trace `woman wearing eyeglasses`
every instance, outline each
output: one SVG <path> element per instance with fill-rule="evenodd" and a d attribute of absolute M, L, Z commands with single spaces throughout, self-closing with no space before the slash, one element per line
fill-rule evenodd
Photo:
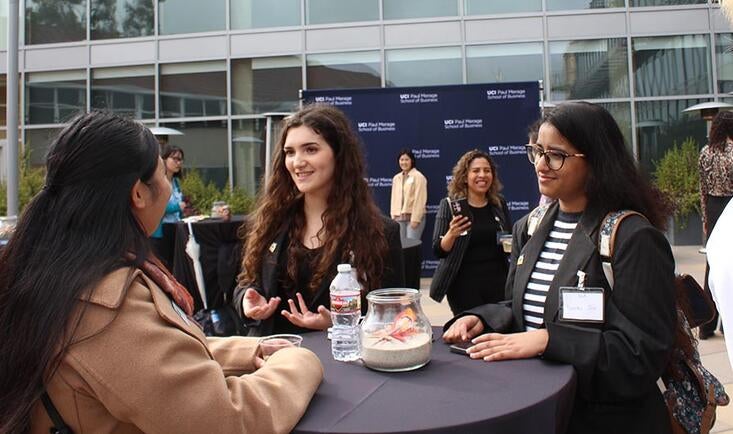
<path fill-rule="evenodd" d="M 577 392 L 568 429 L 569 433 L 671 433 L 666 405 L 656 383 L 662 373 L 672 349 L 676 319 L 674 288 L 674 260 L 669 246 L 662 233 L 668 212 L 656 191 L 638 171 L 625 145 L 622 133 L 610 114 L 600 106 L 582 102 L 573 102 L 560 105 L 544 117 L 536 145 L 528 145 L 528 155 L 536 171 L 540 192 L 556 200 L 540 220 L 526 216 L 514 226 L 512 251 L 506 288 L 511 305 L 485 305 L 462 313 L 445 325 L 444 341 L 451 342 L 473 339 L 474 345 L 468 350 L 472 358 L 492 361 L 538 357 L 573 365 L 577 373 Z M 613 290 L 605 279 L 597 246 L 600 223 L 608 213 L 619 210 L 635 210 L 645 217 L 634 215 L 622 221 L 616 234 L 612 261 L 615 280 Z"/>
<path fill-rule="evenodd" d="M 466 198 L 471 218 L 452 215 L 447 197 L 441 200 L 436 219 L 433 237 L 433 250 L 440 261 L 432 279 L 430 291 L 431 298 L 439 302 L 447 295 L 450 308 L 454 314 L 488 303 L 495 303 L 504 299 L 504 289 L 508 267 L 507 256 L 502 249 L 501 234 L 510 234 L 512 224 L 505 200 L 499 193 L 502 188 L 495 163 L 487 153 L 479 150 L 473 150 L 464 154 L 456 163 L 448 190 L 450 200 Z"/>
<path fill-rule="evenodd" d="M 155 231 L 151 236 L 151 243 L 156 256 L 163 261 L 166 266 L 170 267 L 172 264 L 172 254 L 173 246 L 164 244 L 163 229 L 163 223 L 174 223 L 181 220 L 184 211 L 188 205 L 184 199 L 179 180 L 182 175 L 182 169 L 184 158 L 184 153 L 182 149 L 176 146 L 170 145 L 164 145 L 161 154 L 164 164 L 166 176 L 172 187 L 171 195 L 166 206 L 165 213 L 162 218 L 160 223 Z"/>

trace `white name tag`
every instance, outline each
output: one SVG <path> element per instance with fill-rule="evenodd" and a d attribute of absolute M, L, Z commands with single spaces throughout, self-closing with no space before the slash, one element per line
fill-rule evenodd
<path fill-rule="evenodd" d="M 412 184 L 414 182 L 414 178 L 410 177 L 409 176 L 406 180 L 406 184 Z"/>
<path fill-rule="evenodd" d="M 559 312 L 560 320 L 567 321 L 596 322 L 601 324 L 604 320 L 604 295 L 603 288 L 592 288 L 560 287 L 560 307 Z"/>

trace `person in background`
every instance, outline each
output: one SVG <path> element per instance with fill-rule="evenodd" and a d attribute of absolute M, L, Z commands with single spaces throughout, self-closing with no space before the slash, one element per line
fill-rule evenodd
<path fill-rule="evenodd" d="M 242 269 L 233 298 L 233 306 L 249 325 L 250 334 L 287 333 L 326 329 L 331 326 L 329 284 L 336 274 L 338 263 L 351 263 L 358 271 L 358 279 L 365 292 L 382 287 L 400 287 L 404 285 L 404 273 L 398 223 L 382 215 L 373 199 L 365 178 L 365 163 L 359 140 L 345 114 L 330 105 L 314 104 L 305 107 L 286 119 L 275 151 L 271 176 L 267 181 L 251 219 L 241 230 L 244 241 Z M 362 309 L 366 309 L 366 303 L 362 299 Z"/>
<path fill-rule="evenodd" d="M 709 143 L 701 149 L 699 160 L 701 212 L 706 239 L 710 236 L 721 214 L 733 195 L 733 112 L 727 111 L 720 111 L 712 122 L 709 137 Z M 717 309 L 714 318 L 708 323 L 701 326 L 699 332 L 699 338 L 703 340 L 713 336 L 718 322 Z M 708 283 L 709 267 L 706 263 L 705 291 L 710 291 Z"/>
<path fill-rule="evenodd" d="M 158 226 L 151 236 L 151 240 L 154 252 L 163 262 L 169 269 L 172 264 L 173 248 L 172 237 L 167 244 L 163 235 L 163 223 L 174 223 L 180 221 L 187 206 L 181 189 L 179 180 L 182 175 L 182 169 L 184 158 L 184 153 L 182 149 L 173 145 L 166 145 L 162 147 L 161 156 L 164 162 L 166 177 L 172 185 L 172 189 L 171 194 L 166 206 L 165 212 Z"/>
<path fill-rule="evenodd" d="M 433 250 L 440 261 L 431 282 L 430 297 L 440 302 L 447 293 L 450 308 L 454 314 L 488 303 L 495 303 L 504 299 L 504 290 L 508 268 L 507 256 L 502 247 L 500 236 L 510 234 L 512 224 L 506 202 L 500 194 L 502 187 L 495 163 L 488 153 L 478 150 L 473 150 L 464 154 L 455 165 L 452 178 L 448 186 L 448 197 L 453 200 L 466 197 L 472 218 L 452 216 L 447 197 L 441 200 L 436 219 L 433 237 Z M 467 235 L 461 235 L 466 230 Z"/>
<path fill-rule="evenodd" d="M 390 215 L 400 224 L 401 237 L 420 240 L 425 226 L 427 195 L 427 181 L 425 177 L 416 167 L 415 155 L 409 149 L 402 149 L 398 155 L 398 163 L 401 171 L 393 177 L 391 195 Z"/>
<path fill-rule="evenodd" d="M 540 191 L 555 200 L 541 220 L 533 212 L 515 224 L 509 273 L 506 288 L 512 304 L 489 304 L 461 313 L 446 324 L 443 338 L 447 342 L 473 340 L 468 350 L 471 358 L 492 361 L 538 357 L 575 366 L 578 381 L 575 401 L 568 428 L 568 433 L 671 433 L 668 410 L 657 383 L 668 362 L 674 343 L 677 318 L 674 279 L 674 260 L 669 244 L 660 230 L 665 227 L 670 207 L 639 171 L 615 120 L 603 107 L 585 102 L 568 102 L 559 105 L 543 118 L 536 145 L 527 145 L 528 157 L 534 166 Z M 613 289 L 605 279 L 598 247 L 599 225 L 607 214 L 618 210 L 633 210 L 643 215 L 630 216 L 621 222 L 615 236 L 613 260 Z"/>
<path fill-rule="evenodd" d="M 32 433 L 66 432 L 85 433 L 289 433 L 304 413 L 324 374 L 317 356 L 303 348 L 285 348 L 263 361 L 256 338 L 207 338 L 191 318 L 193 299 L 152 254 L 148 238 L 160 221 L 171 191 L 155 139 L 149 130 L 137 122 L 108 113 L 94 112 L 77 116 L 53 140 L 46 161 L 46 184 L 29 204 L 18 222 L 17 230 L 0 257 L 0 340 L 4 352 L 0 360 L 0 433 Z"/>

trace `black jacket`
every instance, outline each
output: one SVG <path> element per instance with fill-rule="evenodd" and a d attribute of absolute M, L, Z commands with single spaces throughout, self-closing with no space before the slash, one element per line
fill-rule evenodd
<path fill-rule="evenodd" d="M 442 301 L 453 282 L 460 267 L 471 237 L 471 232 L 464 236 L 457 238 L 450 252 L 444 252 L 440 246 L 440 241 L 447 231 L 452 217 L 447 199 L 443 198 L 440 203 L 435 222 L 433 237 L 433 251 L 440 260 L 432 278 L 430 290 L 430 297 L 438 302 Z M 500 197 L 500 206 L 491 205 L 492 214 L 499 219 L 501 230 L 510 231 L 512 224 L 507 205 L 503 197 Z"/>
<path fill-rule="evenodd" d="M 253 287 L 267 299 L 276 296 L 281 295 L 278 280 L 279 272 L 285 268 L 287 259 L 287 253 L 285 248 L 288 244 L 287 237 L 289 222 L 285 223 L 271 244 L 272 248 L 268 250 L 262 263 L 262 269 L 260 274 L 261 282 L 245 287 L 238 286 L 234 291 L 232 303 L 234 308 L 240 317 L 244 319 L 250 336 L 261 336 L 273 334 L 274 315 L 280 315 L 279 311 L 275 312 L 272 317 L 261 321 L 250 320 L 244 315 L 242 301 L 247 287 Z M 390 287 L 404 287 L 404 268 L 399 228 L 399 224 L 388 218 L 382 216 L 385 235 L 388 246 L 388 255 L 384 259 L 385 267 L 382 278 L 381 286 L 385 288 Z M 317 289 L 312 300 L 317 300 L 323 293 L 328 291 L 331 280 L 336 274 L 337 261 L 332 265 L 333 275 L 323 280 Z M 318 305 L 309 305 L 308 307 L 312 312 L 317 309 Z M 362 308 L 366 309 L 366 300 L 362 299 Z"/>
<path fill-rule="evenodd" d="M 613 262 L 615 283 L 612 291 L 604 276 L 597 247 L 598 227 L 603 216 L 585 212 L 572 236 L 549 290 L 545 305 L 544 320 L 550 339 L 542 358 L 574 365 L 578 376 L 578 385 L 569 433 L 671 433 L 666 406 L 656 383 L 667 363 L 673 345 L 676 320 L 674 285 L 674 260 L 668 243 L 662 234 L 641 217 L 633 216 L 624 220 L 617 232 Z M 504 305 L 485 305 L 462 314 L 475 314 L 482 318 L 487 331 L 518 332 L 525 330 L 522 312 L 522 300 L 529 278 L 558 212 L 558 204 L 553 204 L 531 238 L 527 234 L 527 216 L 515 224 L 510 269 L 506 287 L 508 297 L 512 301 Z M 596 324 L 560 321 L 558 315 L 559 287 L 578 285 L 577 270 L 586 272 L 585 287 L 603 287 L 605 296 L 604 323 Z"/>

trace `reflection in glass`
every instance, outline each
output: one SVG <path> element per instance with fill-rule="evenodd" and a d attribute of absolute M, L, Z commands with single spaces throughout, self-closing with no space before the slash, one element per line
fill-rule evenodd
<path fill-rule="evenodd" d="M 200 173 L 205 183 L 212 181 L 220 188 L 228 184 L 229 171 L 228 167 L 227 134 L 227 123 L 225 119 L 215 121 L 175 122 L 162 123 L 160 125 L 181 131 L 184 135 L 169 136 L 169 144 L 181 147 L 185 155 L 185 167 L 184 171 L 194 169 Z M 208 210 L 198 210 L 204 212 Z"/>
<path fill-rule="evenodd" d="M 90 0 L 91 40 L 149 36 L 153 34 L 154 24 L 154 7 L 153 0 Z"/>
<path fill-rule="evenodd" d="M 61 128 L 53 128 L 31 129 L 29 128 L 25 130 L 25 148 L 30 154 L 30 162 L 31 166 L 40 166 L 45 165 L 45 158 L 51 142 L 61 130 Z"/>
<path fill-rule="evenodd" d="M 300 0 L 230 0 L 231 26 L 232 29 L 245 29 L 271 27 L 300 26 L 301 22 L 301 13 Z"/>
<path fill-rule="evenodd" d="M 226 115 L 226 64 L 222 61 L 204 62 L 160 65 L 160 117 L 183 117 L 216 116 Z"/>
<path fill-rule="evenodd" d="M 57 72 L 31 73 L 26 75 L 26 124 L 51 124 L 64 122 L 77 113 L 86 109 L 86 83 L 84 71 L 61 71 Z"/>
<path fill-rule="evenodd" d="M 629 96 L 629 89 L 626 38 L 622 38 L 610 39 L 549 42 L 550 58 L 551 100 L 557 100 L 620 97 Z"/>
<path fill-rule="evenodd" d="M 245 59 L 236 59 L 231 62 L 232 108 L 232 114 L 250 114 L 270 112 L 291 112 L 297 107 L 299 99 L 299 91 L 302 87 L 302 70 L 300 56 L 284 56 L 280 57 Z"/>
<path fill-rule="evenodd" d="M 91 94 L 91 107 L 95 109 L 106 109 L 115 113 L 139 119 L 154 118 L 155 114 L 154 85 L 154 68 L 151 64 L 146 66 L 95 69 L 92 73 Z"/>
<path fill-rule="evenodd" d="M 350 22 L 361 21 L 374 21 L 379 19 L 379 11 L 378 0 L 306 0 L 307 20 L 307 25 L 320 24 Z"/>
<path fill-rule="evenodd" d="M 707 0 L 630 0 L 630 6 L 634 7 L 653 6 L 681 5 L 688 4 L 703 4 L 707 3 Z"/>
<path fill-rule="evenodd" d="M 161 35 L 202 32 L 222 30 L 226 28 L 226 0 L 159 0 L 159 32 Z"/>
<path fill-rule="evenodd" d="M 7 125 L 7 75 L 3 73 L 0 77 L 0 125 Z"/>
<path fill-rule="evenodd" d="M 478 15 L 504 13 L 527 12 L 542 11 L 542 0 L 524 0 L 502 1 L 472 0 L 465 0 L 465 15 Z"/>
<path fill-rule="evenodd" d="M 336 53 L 308 55 L 306 59 L 307 65 L 307 89 L 316 89 L 381 87 L 380 58 L 377 51 L 362 52 Z"/>
<path fill-rule="evenodd" d="M 547 11 L 558 10 L 589 9 L 625 7 L 625 0 L 547 0 Z"/>
<path fill-rule="evenodd" d="M 626 146 L 631 154 L 632 152 L 633 154 L 632 137 L 631 107 L 629 102 L 614 102 L 610 103 L 597 103 L 601 106 L 608 110 L 619 126 L 624 137 Z"/>
<path fill-rule="evenodd" d="M 543 44 L 539 41 L 529 43 L 499 44 L 466 47 L 467 83 L 486 83 L 520 81 L 535 81 L 543 79 Z"/>
<path fill-rule="evenodd" d="M 460 47 L 442 47 L 440 48 L 430 48 L 386 50 L 386 87 L 438 85 L 462 84 L 462 64 Z"/>
<path fill-rule="evenodd" d="M 55 43 L 75 41 L 81 41 L 86 39 L 86 0 L 25 0 L 26 22 L 25 27 L 26 31 L 25 40 L 26 44 L 36 44 Z"/>
<path fill-rule="evenodd" d="M 383 0 L 383 12 L 385 20 L 394 19 L 425 18 L 431 17 L 452 16 L 458 15 L 458 0 Z"/>
<path fill-rule="evenodd" d="M 689 137 L 694 138 L 701 147 L 706 141 L 706 123 L 697 116 L 691 116 L 681 111 L 695 104 L 709 101 L 705 99 L 687 99 L 684 100 L 642 101 L 636 103 L 637 131 L 636 131 L 639 148 L 639 155 L 640 167 L 647 173 L 652 173 L 654 169 L 654 162 L 658 162 L 673 145 L 681 145 L 683 141 Z"/>
<path fill-rule="evenodd" d="M 232 146 L 234 177 L 234 185 L 242 188 L 248 193 L 253 196 L 258 192 L 265 172 L 265 161 L 266 119 L 246 119 L 232 120 Z"/>
<path fill-rule="evenodd" d="M 709 93 L 711 90 L 709 38 L 705 35 L 686 35 L 684 36 L 669 36 L 633 38 L 633 64 L 636 96 L 650 96 L 696 94 Z"/>
<path fill-rule="evenodd" d="M 733 33 L 715 34 L 716 46 L 717 74 L 718 83 L 717 84 L 718 92 L 726 94 L 733 91 L 733 51 L 730 50 L 733 46 Z"/>

